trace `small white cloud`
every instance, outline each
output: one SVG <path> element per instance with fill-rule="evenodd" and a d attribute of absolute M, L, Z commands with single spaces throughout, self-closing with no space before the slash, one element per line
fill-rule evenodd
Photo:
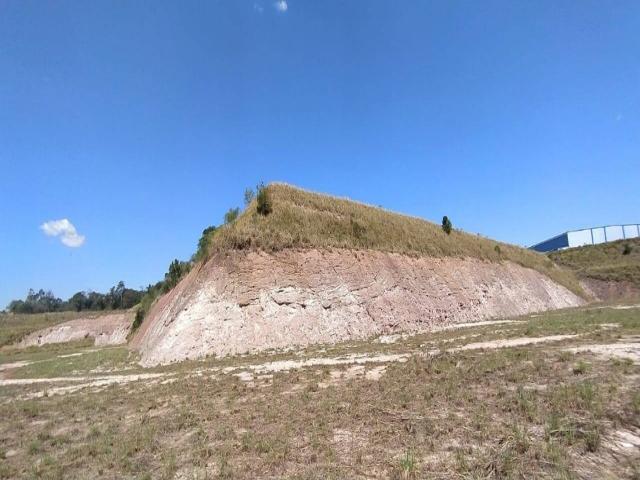
<path fill-rule="evenodd" d="M 286 0 L 278 0 L 274 5 L 277 11 L 282 12 L 286 12 L 288 9 L 288 5 Z"/>
<path fill-rule="evenodd" d="M 264 9 L 260 4 L 256 3 L 254 3 L 253 7 L 255 11 L 259 13 L 263 13 Z"/>
<path fill-rule="evenodd" d="M 60 237 L 61 242 L 68 247 L 75 248 L 82 246 L 85 241 L 85 236 L 78 234 L 78 233 L 75 227 L 66 217 L 65 219 L 53 220 L 44 223 L 39 227 L 47 236 Z"/>

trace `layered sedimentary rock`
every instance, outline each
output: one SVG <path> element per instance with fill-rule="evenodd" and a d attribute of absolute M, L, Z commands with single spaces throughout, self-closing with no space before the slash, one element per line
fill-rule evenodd
<path fill-rule="evenodd" d="M 541 273 L 510 262 L 495 263 L 469 258 L 446 258 L 415 257 L 378 251 L 324 250 L 289 250 L 274 253 L 233 251 L 215 256 L 206 263 L 195 268 L 170 292 L 157 301 L 133 341 L 133 346 L 141 352 L 141 364 L 148 366 L 214 355 L 220 356 L 260 350 L 365 338 L 381 334 L 427 331 L 432 326 L 511 316 L 581 305 L 582 299 Z"/>
<path fill-rule="evenodd" d="M 114 345 L 126 343 L 128 334 L 130 330 L 133 318 L 131 312 L 122 312 L 110 314 L 71 320 L 66 322 L 31 333 L 19 342 L 19 347 L 25 347 L 82 340 L 88 338 L 94 339 L 94 343 L 99 346 L 108 345 Z"/>

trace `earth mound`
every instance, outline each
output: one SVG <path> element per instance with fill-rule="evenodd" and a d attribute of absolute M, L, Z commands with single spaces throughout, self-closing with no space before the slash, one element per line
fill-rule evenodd
<path fill-rule="evenodd" d="M 148 366 L 213 355 L 228 355 L 268 349 L 365 338 L 381 334 L 424 331 L 434 326 L 509 316 L 584 304 L 576 279 L 557 267 L 543 255 L 459 231 L 447 235 L 435 224 L 347 200 L 307 192 L 289 186 L 277 184 L 267 187 L 271 212 L 266 216 L 258 213 L 255 199 L 235 222 L 216 231 L 210 240 L 209 256 L 197 264 L 175 288 L 155 302 L 131 344 L 141 352 L 141 363 Z"/>

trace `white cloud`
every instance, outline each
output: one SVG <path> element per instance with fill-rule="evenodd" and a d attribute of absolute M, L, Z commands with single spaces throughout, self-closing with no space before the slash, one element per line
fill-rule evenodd
<path fill-rule="evenodd" d="M 277 11 L 278 10 L 280 12 L 286 12 L 288 9 L 288 5 L 286 0 L 278 0 L 274 5 Z"/>
<path fill-rule="evenodd" d="M 78 234 L 78 233 L 75 227 L 66 217 L 65 219 L 53 220 L 44 223 L 39 227 L 47 236 L 60 237 L 61 242 L 68 247 L 75 248 L 82 246 L 85 241 L 85 236 Z"/>

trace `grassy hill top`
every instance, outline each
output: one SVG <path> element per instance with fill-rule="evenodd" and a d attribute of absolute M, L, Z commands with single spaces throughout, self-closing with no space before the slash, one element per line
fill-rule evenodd
<path fill-rule="evenodd" d="M 584 246 L 551 253 L 548 256 L 556 263 L 572 270 L 580 277 L 593 278 L 598 280 L 613 281 L 626 281 L 640 287 L 640 238 L 621 240 L 604 244 Z"/>
<path fill-rule="evenodd" d="M 454 229 L 448 236 L 439 225 L 417 218 L 395 213 L 376 207 L 345 199 L 310 192 L 284 184 L 275 183 L 265 187 L 271 212 L 266 215 L 259 214 L 257 200 L 253 199 L 246 209 L 236 220 L 212 233 L 208 248 L 209 253 L 233 250 L 256 249 L 274 251 L 290 248 L 339 248 L 363 250 L 375 250 L 427 257 L 471 257 L 493 262 L 508 260 L 544 273 L 576 293 L 583 294 L 580 286 L 572 274 L 556 267 L 546 256 L 512 245 L 498 242 Z"/>

